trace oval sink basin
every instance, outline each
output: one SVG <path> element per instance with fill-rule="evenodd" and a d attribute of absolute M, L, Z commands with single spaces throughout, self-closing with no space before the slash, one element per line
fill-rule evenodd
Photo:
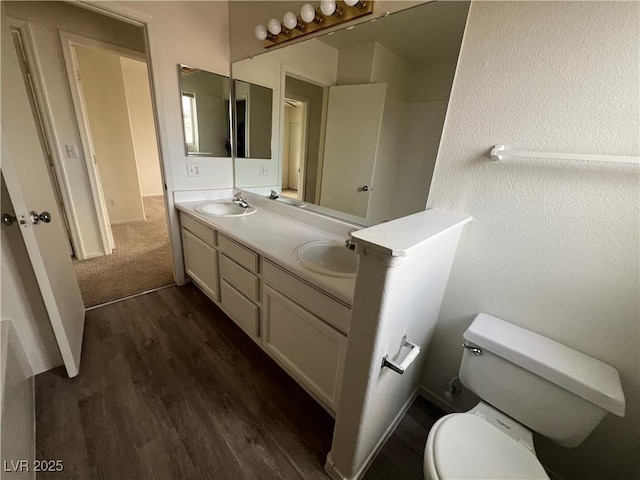
<path fill-rule="evenodd" d="M 294 259 L 304 267 L 314 272 L 330 276 L 347 278 L 356 276 L 358 262 L 358 255 L 352 250 L 346 247 L 342 242 L 331 240 L 320 240 L 311 242 L 299 246 L 293 251 Z"/>
<path fill-rule="evenodd" d="M 228 201 L 224 201 L 222 202 L 214 202 L 201 205 L 195 207 L 195 211 L 206 215 L 226 217 L 247 215 L 255 212 L 257 210 L 253 207 L 243 208 Z"/>

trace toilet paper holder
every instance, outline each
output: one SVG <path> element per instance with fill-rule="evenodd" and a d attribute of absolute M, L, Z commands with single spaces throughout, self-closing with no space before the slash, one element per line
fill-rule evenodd
<path fill-rule="evenodd" d="M 384 355 L 382 362 L 382 368 L 388 368 L 397 373 L 402 375 L 411 364 L 417 357 L 420 353 L 421 350 L 419 346 L 407 340 L 406 335 L 404 335 L 401 344 L 401 348 L 406 347 L 411 348 L 409 352 L 402 362 L 399 364 L 389 359 L 388 355 Z"/>

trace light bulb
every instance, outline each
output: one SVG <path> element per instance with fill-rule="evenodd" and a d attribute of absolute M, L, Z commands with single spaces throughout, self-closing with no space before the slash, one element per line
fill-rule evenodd
<path fill-rule="evenodd" d="M 315 9 L 312 4 L 305 4 L 301 9 L 301 16 L 303 20 L 307 23 L 315 22 L 316 23 L 321 23 L 322 19 L 317 16 Z"/>
<path fill-rule="evenodd" d="M 291 29 L 298 28 L 299 30 L 302 25 L 301 25 L 295 13 L 290 11 L 290 12 L 285 13 L 284 17 L 283 18 L 283 22 L 286 28 Z"/>
<path fill-rule="evenodd" d="M 282 29 L 282 26 L 279 20 L 275 18 L 273 18 L 269 20 L 268 25 L 268 29 L 273 35 L 277 35 L 281 33 Z"/>
<path fill-rule="evenodd" d="M 320 8 L 323 15 L 328 16 L 329 16 L 333 15 L 336 11 L 337 7 L 336 2 L 335 0 L 321 0 Z"/>
<path fill-rule="evenodd" d="M 262 25 L 257 25 L 254 31 L 255 35 L 258 40 L 264 40 L 267 38 L 268 34 L 267 29 Z"/>
<path fill-rule="evenodd" d="M 361 9 L 365 8 L 366 4 L 367 3 L 363 0 L 344 0 L 346 5 L 352 7 L 354 6 L 360 9 Z"/>

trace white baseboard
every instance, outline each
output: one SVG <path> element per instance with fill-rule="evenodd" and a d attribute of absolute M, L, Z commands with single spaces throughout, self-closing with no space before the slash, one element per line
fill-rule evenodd
<path fill-rule="evenodd" d="M 325 465 L 325 470 L 333 480 L 358 480 L 363 478 L 369 468 L 388 440 L 395 431 L 402 420 L 413 403 L 419 392 L 418 388 L 409 398 L 402 407 L 392 422 L 377 443 L 375 447 L 369 455 L 363 465 L 358 471 L 354 477 L 350 478 L 344 476 L 333 464 L 331 452 L 327 455 L 327 459 Z"/>
<path fill-rule="evenodd" d="M 421 385 L 418 389 L 418 393 L 419 395 L 438 407 L 448 413 L 459 413 L 461 410 L 446 400 L 442 398 L 425 387 Z"/>

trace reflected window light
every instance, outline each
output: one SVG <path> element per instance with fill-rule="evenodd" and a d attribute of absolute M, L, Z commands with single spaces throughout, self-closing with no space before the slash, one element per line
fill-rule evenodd
<path fill-rule="evenodd" d="M 197 139 L 197 127 L 196 104 L 195 95 L 188 93 L 183 93 L 182 98 L 183 122 L 185 135 L 185 139 L 190 151 L 197 151 L 198 140 Z"/>

